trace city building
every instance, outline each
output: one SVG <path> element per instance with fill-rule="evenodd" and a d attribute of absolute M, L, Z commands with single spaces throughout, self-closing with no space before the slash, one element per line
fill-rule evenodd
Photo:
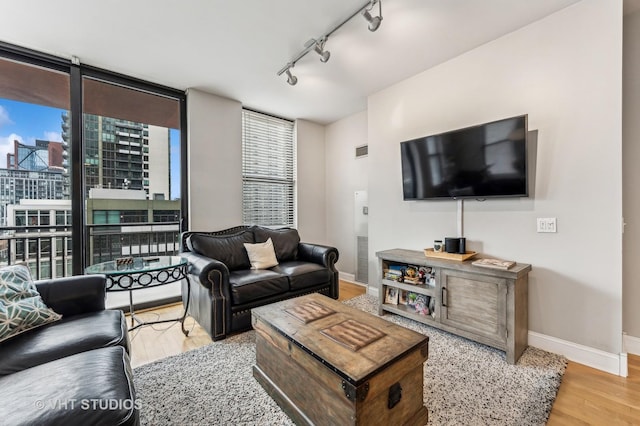
<path fill-rule="evenodd" d="M 89 195 L 89 190 L 93 188 L 144 190 L 147 196 L 154 199 L 170 199 L 170 146 L 169 129 L 115 118 L 105 117 L 92 114 L 84 114 L 84 137 L 85 157 L 84 161 L 85 171 L 85 196 Z M 69 114 L 63 114 L 62 119 L 63 139 L 68 142 L 68 134 L 70 119 Z"/>
<path fill-rule="evenodd" d="M 149 199 L 145 190 L 92 188 L 86 201 L 86 218 L 89 235 L 89 264 L 94 264 L 120 257 L 129 256 L 167 255 L 177 253 L 179 249 L 179 228 L 180 200 Z"/>
<path fill-rule="evenodd" d="M 25 226 L 30 224 L 26 219 L 16 218 L 8 219 L 12 215 L 7 211 L 8 206 L 18 204 L 22 199 L 45 200 L 62 200 L 68 198 L 65 189 L 67 185 L 65 174 L 60 171 L 50 171 L 46 170 L 38 171 L 11 169 L 0 169 L 0 223 L 4 226 Z"/>
<path fill-rule="evenodd" d="M 160 200 L 148 199 L 145 190 L 108 189 L 92 188 L 86 201 L 89 264 L 97 263 L 131 255 L 164 255 L 177 253 L 179 247 L 179 224 L 180 200 Z M 66 276 L 71 270 L 71 200 L 21 199 L 16 203 L 6 205 L 7 228 L 19 227 L 0 235 L 0 262 L 11 264 L 22 261 L 29 265 L 34 276 L 45 278 Z"/>
<path fill-rule="evenodd" d="M 66 148 L 61 142 L 57 142 L 41 140 L 36 140 L 34 145 L 27 145 L 14 139 L 14 153 L 7 153 L 7 169 L 13 169 L 35 171 L 56 170 L 60 172 L 64 169 L 64 161 Z"/>

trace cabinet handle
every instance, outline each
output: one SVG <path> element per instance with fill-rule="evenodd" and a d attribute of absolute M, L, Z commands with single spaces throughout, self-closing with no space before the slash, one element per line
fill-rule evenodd
<path fill-rule="evenodd" d="M 447 307 L 446 300 L 446 287 L 442 287 L 441 290 L 441 306 L 443 307 Z"/>

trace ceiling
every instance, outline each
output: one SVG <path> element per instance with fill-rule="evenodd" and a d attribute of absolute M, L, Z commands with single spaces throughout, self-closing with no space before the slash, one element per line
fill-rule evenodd
<path fill-rule="evenodd" d="M 366 0 L 235 0 L 104 0 L 97 2 L 82 0 L 14 0 L 3 2 L 0 40 L 67 58 L 75 55 L 84 63 L 178 89 L 194 88 L 240 101 L 247 107 L 288 118 L 300 118 L 322 123 L 328 123 L 365 109 L 368 96 L 382 89 L 573 4 L 579 0 L 382 0 L 383 21 L 377 32 L 368 32 L 366 20 L 357 15 L 331 36 L 326 45 L 332 56 L 326 64 L 313 51 L 299 61 L 293 71 L 299 83 L 291 87 L 277 72 L 304 48 L 305 42 L 324 34 L 366 4 Z M 636 5 L 639 0 L 625 0 Z"/>

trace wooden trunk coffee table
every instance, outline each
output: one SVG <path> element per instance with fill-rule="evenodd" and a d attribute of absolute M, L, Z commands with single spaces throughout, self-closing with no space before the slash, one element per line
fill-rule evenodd
<path fill-rule="evenodd" d="M 256 333 L 256 364 L 253 369 L 254 376 L 281 408 L 298 424 L 322 425 L 425 425 L 429 416 L 423 404 L 423 365 L 427 358 L 428 348 L 428 337 L 318 294 L 312 294 L 252 309 L 252 323 Z"/>

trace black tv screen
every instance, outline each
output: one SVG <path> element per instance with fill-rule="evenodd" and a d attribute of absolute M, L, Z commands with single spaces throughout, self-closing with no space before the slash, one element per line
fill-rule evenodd
<path fill-rule="evenodd" d="M 401 142 L 401 154 L 404 200 L 455 199 L 471 198 L 480 199 L 498 197 L 528 197 L 527 166 L 527 115 L 523 115 L 448 132 Z"/>

